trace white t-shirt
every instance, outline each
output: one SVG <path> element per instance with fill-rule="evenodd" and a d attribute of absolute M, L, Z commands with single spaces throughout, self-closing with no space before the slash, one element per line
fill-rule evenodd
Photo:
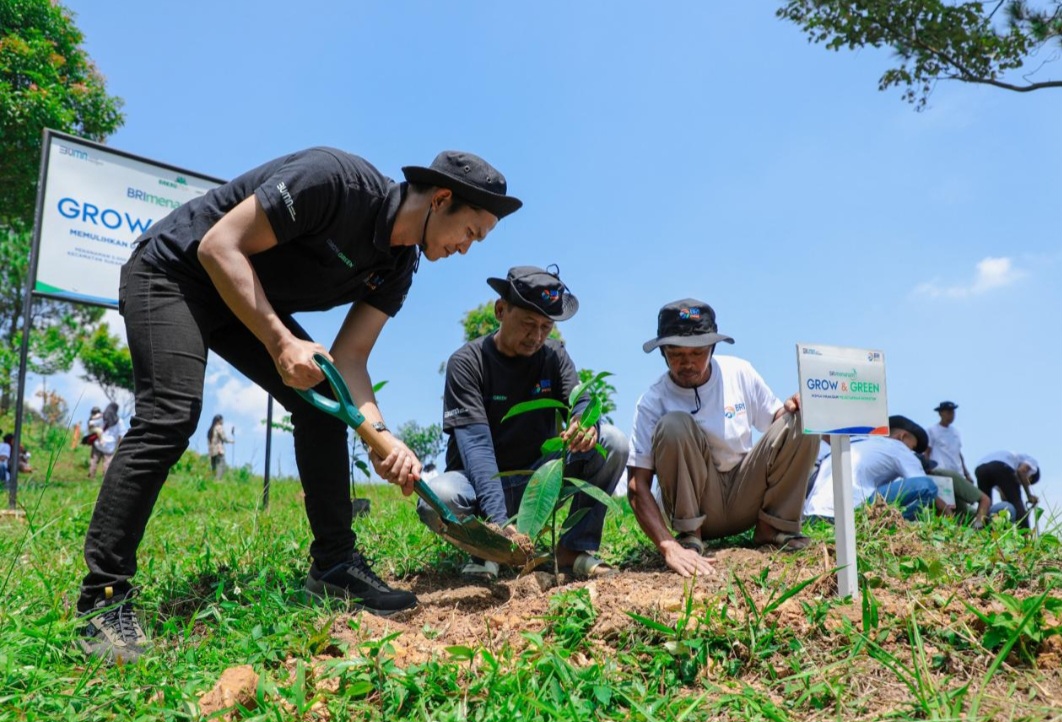
<path fill-rule="evenodd" d="M 696 396 L 700 398 L 700 409 L 692 416 L 706 433 L 713 460 L 720 472 L 726 472 L 738 465 L 753 446 L 752 427 L 764 433 L 773 421 L 774 415 L 783 405 L 750 363 L 740 358 L 725 356 L 712 356 L 711 374 L 707 383 L 695 389 L 677 386 L 666 371 L 641 397 L 636 406 L 630 443 L 629 466 L 655 470 L 652 448 L 652 433 L 663 414 L 678 411 L 690 413 L 697 407 Z"/>
<path fill-rule="evenodd" d="M 1039 469 L 1039 464 L 1034 458 L 1027 454 L 1022 454 L 1006 451 L 997 451 L 987 455 L 979 461 L 978 466 L 995 461 L 1000 461 L 1016 471 L 1023 462 L 1031 467 L 1030 474 L 1036 473 Z"/>
<path fill-rule="evenodd" d="M 927 429 L 930 449 L 930 459 L 937 462 L 940 468 L 956 472 L 963 473 L 963 467 L 961 455 L 961 437 L 954 425 L 944 426 L 938 422 Z"/>
<path fill-rule="evenodd" d="M 127 429 L 124 421 L 119 418 L 117 424 L 100 432 L 99 437 L 95 443 L 95 448 L 101 453 L 107 455 L 115 453 L 118 442 L 126 433 Z"/>
<path fill-rule="evenodd" d="M 899 478 L 909 478 L 925 476 L 923 468 L 916 455 L 901 441 L 887 437 L 873 436 L 854 441 L 851 445 L 851 461 L 854 480 L 853 505 L 858 507 L 872 497 L 878 487 Z M 834 517 L 834 498 L 832 457 L 825 457 L 813 482 L 813 491 L 806 501 L 804 509 L 805 516 Z"/>

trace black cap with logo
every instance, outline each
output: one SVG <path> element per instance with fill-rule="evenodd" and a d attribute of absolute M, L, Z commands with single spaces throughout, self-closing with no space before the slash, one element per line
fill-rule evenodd
<path fill-rule="evenodd" d="M 707 303 L 693 299 L 684 299 L 667 304 L 660 309 L 658 316 L 657 336 L 643 344 L 643 351 L 648 353 L 655 348 L 669 345 L 687 347 L 699 347 L 713 345 L 719 342 L 735 343 L 731 337 L 718 333 L 715 312 Z"/>
<path fill-rule="evenodd" d="M 514 267 L 510 269 L 505 279 L 491 277 L 487 279 L 488 284 L 504 299 L 510 303 L 539 313 L 555 321 L 564 321 L 574 316 L 579 307 L 578 301 L 559 277 L 559 268 L 554 264 L 550 264 L 548 270 L 533 266 Z"/>

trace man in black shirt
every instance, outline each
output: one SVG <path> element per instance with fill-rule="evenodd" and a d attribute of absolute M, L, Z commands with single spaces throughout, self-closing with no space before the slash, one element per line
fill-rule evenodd
<path fill-rule="evenodd" d="M 168 471 L 182 454 L 199 422 L 208 349 L 218 354 L 291 410 L 297 463 L 313 538 L 309 551 L 314 560 L 305 584 L 308 595 L 345 597 L 369 612 L 384 615 L 414 607 L 415 595 L 392 589 L 375 575 L 356 547 L 350 498 L 346 425 L 302 400 L 295 391 L 312 388 L 331 395 L 313 355 L 320 352 L 332 360 L 344 376 L 367 421 L 388 436 L 395 449 L 386 459 L 371 457 L 378 474 L 410 495 L 422 465 L 411 451 L 387 431 L 373 394 L 366 361 L 386 321 L 401 308 L 421 254 L 430 261 L 465 252 L 522 203 L 508 194 L 504 176 L 479 157 L 456 151 L 440 153 L 429 167 L 404 167 L 405 183 L 395 183 L 362 158 L 331 148 L 316 147 L 273 160 L 183 205 L 152 226 L 138 240 L 120 275 L 119 312 L 124 316 L 134 372 L 136 414 L 104 480 L 85 540 L 87 569 L 77 608 L 87 619 L 82 645 L 87 653 L 113 660 L 134 661 L 147 643 L 131 604 L 137 549 Z M 322 310 L 352 304 L 329 352 L 314 340 L 291 318 L 294 312 Z"/>
<path fill-rule="evenodd" d="M 559 278 L 559 271 L 527 266 L 511 268 L 506 279 L 491 278 L 487 281 L 500 295 L 494 308 L 500 327 L 496 332 L 467 343 L 450 357 L 446 371 L 443 429 L 449 434 L 445 473 L 432 479 L 428 485 L 461 518 L 475 513 L 501 526 L 517 512 L 529 479 L 525 474 L 498 478 L 499 471 L 533 470 L 549 459 L 540 457 L 542 442 L 556 435 L 554 409 L 544 409 L 517 415 L 503 422 L 503 417 L 517 403 L 548 397 L 565 402 L 579 383 L 578 374 L 562 343 L 548 338 L 556 322 L 570 318 L 578 310 L 578 301 Z M 573 423 L 560 433 L 571 444 L 563 475 L 580 478 L 611 494 L 626 464 L 628 447 L 624 434 L 611 425 L 599 423 L 582 430 L 576 422 L 587 402 L 585 397 L 573 410 Z M 573 499 L 572 512 L 585 507 L 590 511 L 560 539 L 557 562 L 578 576 L 591 577 L 612 571 L 593 554 L 599 549 L 605 513 L 604 505 L 581 493 Z M 497 563 L 473 559 L 464 569 L 465 574 L 494 578 L 498 572 Z M 438 515 L 421 501 L 417 509 L 422 520 L 436 531 L 439 527 Z M 599 442 L 608 454 L 604 457 L 594 449 Z"/>

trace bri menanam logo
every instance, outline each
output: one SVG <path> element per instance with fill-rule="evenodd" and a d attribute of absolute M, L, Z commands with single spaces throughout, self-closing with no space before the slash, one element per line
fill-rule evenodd
<path fill-rule="evenodd" d="M 543 394 L 547 394 L 551 392 L 551 383 L 549 379 L 542 379 L 536 384 L 532 390 L 532 396 L 539 396 Z"/>
<path fill-rule="evenodd" d="M 679 312 L 679 318 L 685 320 L 699 321 L 701 317 L 701 309 L 698 307 L 692 307 L 690 308 L 682 308 Z"/>

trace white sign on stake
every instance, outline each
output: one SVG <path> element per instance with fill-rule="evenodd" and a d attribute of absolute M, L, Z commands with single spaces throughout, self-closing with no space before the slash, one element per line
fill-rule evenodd
<path fill-rule="evenodd" d="M 833 470 L 835 527 L 837 554 L 839 596 L 859 597 L 857 577 L 853 496 L 853 481 L 849 435 L 885 435 L 889 433 L 886 396 L 884 355 L 881 351 L 797 343 L 797 354 L 803 433 L 829 435 Z"/>

